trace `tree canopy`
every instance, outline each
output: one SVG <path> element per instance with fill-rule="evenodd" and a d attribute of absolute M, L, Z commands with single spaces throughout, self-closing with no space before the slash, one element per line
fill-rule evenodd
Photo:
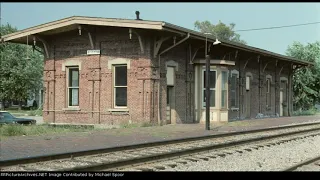
<path fill-rule="evenodd" d="M 0 59 L 1 57 L 0 66 L 0 101 L 9 100 L 14 100 L 23 101 L 30 98 L 30 97 L 34 92 L 39 90 L 42 86 L 43 66 L 43 55 L 36 51 L 33 52 L 32 47 L 26 45 L 11 43 L 1 43 L 0 48 Z M 15 32 L 18 30 L 9 24 L 1 25 L 0 29 L 1 35 L 4 35 Z"/>
<path fill-rule="evenodd" d="M 299 59 L 315 63 L 315 65 L 310 67 L 303 67 L 298 69 L 293 75 L 293 81 L 294 101 L 294 105 L 299 109 L 309 109 L 314 107 L 315 103 L 320 102 L 320 40 L 314 43 L 310 43 L 305 46 L 299 42 L 295 42 L 288 47 L 286 54 L 289 56 Z"/>
<path fill-rule="evenodd" d="M 245 41 L 240 39 L 240 35 L 236 33 L 235 33 L 234 29 L 235 25 L 234 23 L 231 23 L 229 26 L 225 24 L 220 21 L 219 22 L 217 25 L 212 24 L 208 21 L 196 21 L 194 24 L 196 30 L 197 30 L 203 33 L 211 33 L 212 35 L 216 35 L 218 39 L 231 41 L 239 43 L 246 44 L 246 42 Z"/>

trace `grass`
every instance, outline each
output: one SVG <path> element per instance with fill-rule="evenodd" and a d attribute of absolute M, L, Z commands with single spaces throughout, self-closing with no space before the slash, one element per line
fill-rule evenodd
<path fill-rule="evenodd" d="M 154 124 L 149 122 L 145 122 L 141 123 L 132 123 L 130 124 L 128 123 L 120 125 L 120 128 L 130 128 L 143 127 L 147 127 L 154 126 Z"/>
<path fill-rule="evenodd" d="M 91 129 L 84 127 L 80 127 L 74 126 L 76 127 L 70 126 L 51 126 L 47 124 L 37 125 L 29 125 L 11 124 L 0 125 L 0 135 L 2 139 L 2 137 L 19 136 L 27 136 L 34 135 L 53 134 L 58 134 L 72 132 L 84 132 L 93 131 L 93 129 Z"/>
<path fill-rule="evenodd" d="M 294 111 L 293 114 L 295 116 L 304 116 L 313 115 L 320 114 L 320 112 L 315 108 L 307 110 L 302 110 Z"/>
<path fill-rule="evenodd" d="M 72 132 L 81 132 L 98 131 L 105 130 L 103 129 L 98 129 L 85 126 L 83 126 L 57 125 L 55 126 L 47 124 L 33 125 L 8 124 L 4 124 L 6 125 L 0 125 L 0 134 L 1 138 L 5 137 L 16 136 L 28 136 L 35 135 L 54 134 L 58 134 Z M 119 127 L 121 128 L 126 128 L 147 127 L 152 126 L 155 124 L 143 122 L 145 123 L 138 123 L 124 124 Z"/>

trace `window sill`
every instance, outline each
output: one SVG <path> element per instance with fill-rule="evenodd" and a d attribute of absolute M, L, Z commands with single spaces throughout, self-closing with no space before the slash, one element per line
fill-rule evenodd
<path fill-rule="evenodd" d="M 66 111 L 78 111 L 82 110 L 78 107 L 67 107 L 69 108 L 64 108 L 61 110 Z"/>
<path fill-rule="evenodd" d="M 109 112 L 129 112 L 129 109 L 125 108 L 121 109 L 123 108 L 118 108 L 120 109 L 108 109 Z"/>

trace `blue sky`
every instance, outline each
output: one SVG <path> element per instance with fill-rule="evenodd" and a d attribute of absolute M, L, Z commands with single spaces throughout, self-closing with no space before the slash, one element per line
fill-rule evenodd
<path fill-rule="evenodd" d="M 220 20 L 225 24 L 236 23 L 236 30 L 288 25 L 315 22 L 320 22 L 320 3 L 2 3 L 2 9 L 1 13 L 2 17 L 2 24 L 9 23 L 19 29 L 23 29 L 44 23 L 75 15 L 84 16 L 116 18 L 125 18 L 134 19 L 136 10 L 140 10 L 140 18 L 147 20 L 161 20 L 187 28 L 194 29 L 194 23 L 197 19 L 201 21 L 208 20 L 215 25 Z M 247 41 L 248 45 L 264 49 L 281 54 L 285 54 L 287 47 L 295 41 L 305 44 L 314 42 L 320 39 L 320 24 L 268 30 L 240 32 L 241 38 Z"/>

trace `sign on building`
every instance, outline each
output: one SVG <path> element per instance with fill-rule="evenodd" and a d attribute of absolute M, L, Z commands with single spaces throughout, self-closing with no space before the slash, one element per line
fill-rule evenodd
<path fill-rule="evenodd" d="M 87 50 L 87 55 L 100 55 L 100 50 Z"/>

